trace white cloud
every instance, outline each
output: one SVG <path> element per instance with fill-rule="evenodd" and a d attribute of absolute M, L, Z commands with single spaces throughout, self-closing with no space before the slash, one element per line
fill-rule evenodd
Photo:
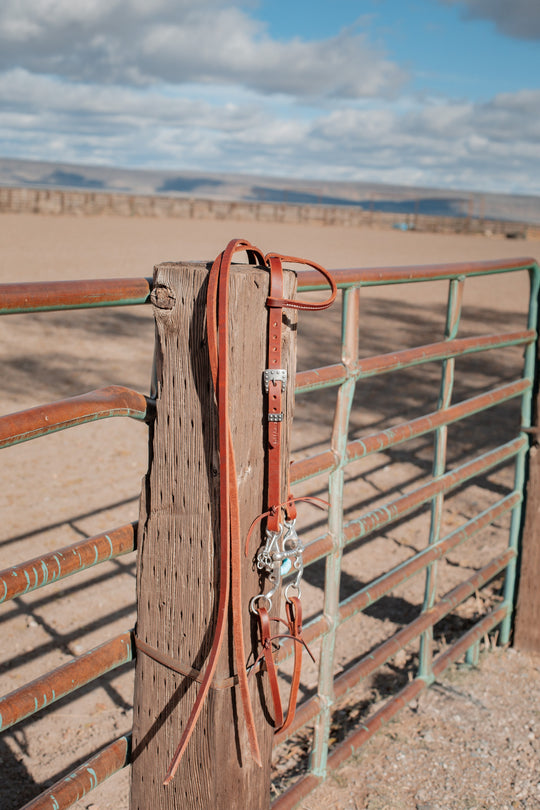
<path fill-rule="evenodd" d="M 324 157 L 331 145 L 335 168 L 352 179 L 434 186 L 513 192 L 540 193 L 540 125 L 537 114 L 540 104 L 540 91 L 524 91 L 514 94 L 502 94 L 483 104 L 440 101 L 400 112 L 393 104 L 381 109 L 350 109 L 336 110 L 314 122 L 305 147 L 305 158 L 314 166 L 319 162 L 324 167 Z"/>
<path fill-rule="evenodd" d="M 540 194 L 540 125 L 537 112 L 540 107 L 540 90 L 498 95 L 486 103 L 440 101 L 421 102 L 412 98 L 381 102 L 342 103 L 327 110 L 301 107 L 238 89 L 232 96 L 226 88 L 208 87 L 205 93 L 184 94 L 177 88 L 165 85 L 127 88 L 94 84 L 67 84 L 53 76 L 36 76 L 20 68 L 0 76 L 0 137 L 9 156 L 127 166 L 181 167 L 201 171 L 236 171 L 318 179 L 330 178 Z"/>
<path fill-rule="evenodd" d="M 38 0 L 4 0 L 0 5 L 0 152 L 15 157 L 114 165 L 249 172 L 319 179 L 330 178 L 540 193 L 540 90 L 497 95 L 487 103 L 395 96 L 406 74 L 354 27 L 321 41 L 274 41 L 261 24 L 248 16 L 248 0 L 232 5 L 224 0 Z M 492 9 L 492 18 L 503 25 L 502 3 L 468 0 L 470 14 Z M 536 12 L 531 4 L 516 0 L 514 10 L 526 4 L 532 31 Z"/>
<path fill-rule="evenodd" d="M 482 19 L 492 21 L 500 32 L 508 36 L 520 39 L 535 40 L 540 39 L 540 4 L 539 0 L 482 0 L 439 0 L 443 3 L 462 6 L 464 11 L 465 19 Z"/>
<path fill-rule="evenodd" d="M 137 0 L 90 0 L 84 3 L 67 0 L 3 0 L 0 10 L 0 69 L 23 68 L 32 72 L 61 76 L 70 81 L 144 85 L 162 82 L 178 85 L 193 82 L 243 86 L 265 94 L 282 93 L 299 97 L 330 97 L 355 98 L 394 94 L 406 79 L 406 73 L 371 44 L 363 33 L 347 30 L 323 40 L 306 42 L 297 37 L 286 41 L 273 40 L 266 32 L 263 25 L 247 15 L 241 7 L 217 0 L 159 0 L 150 4 Z"/>

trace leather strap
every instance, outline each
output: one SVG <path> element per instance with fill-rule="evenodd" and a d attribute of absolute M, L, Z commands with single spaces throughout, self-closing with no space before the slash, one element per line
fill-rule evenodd
<path fill-rule="evenodd" d="M 264 258 L 270 272 L 270 286 L 269 295 L 266 302 L 269 310 L 268 349 L 268 366 L 266 383 L 268 420 L 268 458 L 267 462 L 268 480 L 268 487 L 267 501 L 270 512 L 268 516 L 267 527 L 271 532 L 278 532 L 281 524 L 281 426 L 284 416 L 282 404 L 282 393 L 285 389 L 285 377 L 280 377 L 281 372 L 286 373 L 281 367 L 281 340 L 283 308 L 290 308 L 316 311 L 328 308 L 334 302 L 337 292 L 337 287 L 335 281 L 325 268 L 313 262 L 296 257 L 269 252 Z M 319 271 L 329 283 L 331 291 L 330 297 L 322 302 L 304 302 L 283 298 L 283 262 L 308 265 Z M 291 510 L 287 512 L 289 519 L 297 517 L 293 499 L 289 499 Z"/>
<path fill-rule="evenodd" d="M 303 630 L 302 625 L 302 610 L 301 603 L 298 597 L 290 597 L 286 601 L 285 605 L 290 635 L 296 643 L 294 649 L 294 662 L 293 675 L 289 695 L 289 700 L 287 712 L 287 717 L 279 731 L 285 731 L 291 724 L 295 715 L 301 675 L 302 655 L 302 646 L 306 649 L 313 661 L 315 660 L 311 652 L 302 635 Z"/>
<path fill-rule="evenodd" d="M 268 433 L 268 444 L 267 467 L 268 476 L 267 493 L 267 502 L 270 507 L 279 504 L 282 498 L 281 489 L 281 427 L 284 416 L 282 406 L 282 391 L 285 387 L 285 379 L 277 376 L 282 370 L 281 365 L 282 353 L 281 349 L 282 329 L 282 304 L 271 305 L 268 301 L 283 301 L 283 271 L 280 259 L 276 255 L 267 259 L 270 272 L 270 297 L 266 299 L 269 308 L 268 329 L 268 365 L 266 386 L 267 391 Z M 267 524 L 269 531 L 278 532 L 281 521 L 281 510 L 277 509 L 269 515 Z"/>
<path fill-rule="evenodd" d="M 296 597 L 291 597 L 286 602 L 287 622 L 278 617 L 270 618 L 267 609 L 262 606 L 258 608 L 259 627 L 260 631 L 262 651 L 255 663 L 254 668 L 264 658 L 269 680 L 271 696 L 274 709 L 274 724 L 276 731 L 284 731 L 292 724 L 295 714 L 301 676 L 302 656 L 302 648 L 306 649 L 313 661 L 313 656 L 302 635 L 302 610 L 300 600 Z M 287 711 L 287 718 L 283 721 L 283 711 L 278 682 L 277 670 L 273 655 L 272 642 L 288 637 L 295 642 L 294 653 L 294 665 Z M 284 623 L 290 631 L 287 633 L 279 633 L 272 635 L 270 629 L 272 621 Z"/>
<path fill-rule="evenodd" d="M 241 563 L 241 542 L 236 467 L 228 414 L 228 299 L 230 266 L 235 253 L 246 250 L 251 264 L 258 259 L 264 265 L 264 258 L 261 252 L 245 240 L 236 239 L 230 241 L 225 250 L 214 261 L 209 275 L 207 299 L 207 334 L 210 363 L 218 409 L 220 469 L 220 558 L 219 591 L 216 626 L 213 640 L 202 682 L 189 718 L 164 780 L 164 785 L 168 784 L 174 776 L 194 729 L 210 687 L 223 644 L 230 593 L 232 614 L 234 657 L 238 675 L 241 698 L 252 755 L 257 764 L 262 765 L 249 693 L 245 663 L 245 649 L 242 626 Z"/>
<path fill-rule="evenodd" d="M 309 266 L 321 273 L 328 283 L 330 287 L 331 293 L 329 298 L 321 302 L 311 302 L 280 298 L 271 289 L 269 298 L 267 300 L 267 306 L 271 307 L 292 308 L 299 310 L 310 310 L 314 311 L 327 309 L 334 301 L 337 294 L 337 286 L 335 281 L 331 274 L 322 266 L 310 260 L 302 259 L 302 258 L 275 253 L 268 253 L 265 257 L 266 262 L 269 266 L 273 260 L 277 260 L 281 265 L 284 261 L 288 264 L 297 264 Z"/>
<path fill-rule="evenodd" d="M 265 662 L 268 675 L 271 696 L 274 708 L 274 723 L 276 730 L 280 728 L 283 723 L 283 717 L 282 706 L 279 688 L 277 672 L 273 656 L 272 645 L 272 641 L 280 636 L 272 636 L 270 622 L 274 620 L 270 618 L 266 608 L 260 606 L 258 613 L 262 652 L 258 660 L 263 657 Z"/>
<path fill-rule="evenodd" d="M 199 683 L 203 683 L 203 677 L 200 671 L 190 666 L 176 660 L 153 647 L 145 642 L 133 632 L 133 639 L 136 649 L 167 668 L 177 673 L 190 678 L 194 681 Z M 234 675 L 222 680 L 213 679 L 210 688 L 216 690 L 228 689 L 238 684 L 238 676 Z"/>

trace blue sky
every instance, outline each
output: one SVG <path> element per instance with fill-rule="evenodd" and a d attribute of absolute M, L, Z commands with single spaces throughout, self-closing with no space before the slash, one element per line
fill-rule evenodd
<path fill-rule="evenodd" d="M 0 156 L 102 165 L 211 172 L 240 172 L 321 180 L 352 180 L 540 195 L 540 0 L 252 0 L 233 3 L 213 0 L 4 0 L 0 6 Z"/>
<path fill-rule="evenodd" d="M 410 91 L 486 100 L 500 92 L 512 92 L 526 88 L 533 89 L 539 86 L 540 50 L 539 38 L 529 41 L 508 36 L 498 30 L 493 19 L 464 19 L 465 3 L 439 3 L 434 0 L 418 0 L 411 2 L 400 0 L 372 0 L 365 2 L 350 0 L 332 0 L 314 3 L 309 0 L 263 0 L 254 11 L 254 16 L 267 26 L 268 32 L 277 39 L 284 39 L 289 29 L 311 41 L 325 38 L 345 27 L 358 28 L 369 33 L 370 39 L 395 60 L 411 71 Z M 508 7 L 513 5 L 509 0 L 505 0 Z"/>

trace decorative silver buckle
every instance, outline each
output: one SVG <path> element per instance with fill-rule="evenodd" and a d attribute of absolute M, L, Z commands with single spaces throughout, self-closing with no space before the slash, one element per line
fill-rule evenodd
<path fill-rule="evenodd" d="M 268 394 L 270 382 L 281 382 L 281 388 L 282 392 L 285 391 L 287 380 L 287 369 L 266 369 L 263 376 L 264 380 L 265 390 Z"/>

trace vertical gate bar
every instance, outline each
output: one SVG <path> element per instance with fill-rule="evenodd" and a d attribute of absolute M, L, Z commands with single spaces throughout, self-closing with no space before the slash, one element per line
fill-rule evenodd
<path fill-rule="evenodd" d="M 534 383 L 536 368 L 536 360 L 538 349 L 538 334 L 536 341 L 526 347 L 524 359 L 524 372 L 523 376 L 531 381 L 531 389 L 525 393 L 522 399 L 521 420 L 522 436 L 527 435 L 527 429 L 531 427 L 533 411 Z M 503 604 L 507 610 L 507 614 L 501 625 L 500 644 L 508 644 L 512 625 L 512 618 L 516 577 L 517 558 L 513 557 L 508 566 L 505 579 Z M 529 269 L 530 281 L 530 294 L 528 320 L 528 328 L 538 330 L 538 319 L 539 311 L 538 300 L 540 289 L 540 268 L 535 264 Z M 529 448 L 525 446 L 516 457 L 515 478 L 515 488 L 523 493 L 526 481 L 526 465 Z M 522 500 L 512 511 L 509 544 L 510 548 L 518 550 L 522 515 Z"/>
<path fill-rule="evenodd" d="M 479 658 L 480 644 L 478 640 L 473 643 L 467 650 L 465 660 L 467 665 L 471 667 L 478 667 Z"/>
<path fill-rule="evenodd" d="M 340 386 L 338 391 L 331 445 L 339 460 L 339 467 L 329 475 L 329 531 L 334 549 L 326 558 L 324 600 L 323 613 L 330 627 L 322 638 L 319 667 L 318 694 L 322 708 L 314 724 L 313 744 L 310 759 L 310 769 L 316 776 L 325 778 L 328 753 L 328 747 L 334 691 L 333 674 L 336 637 L 339 620 L 339 599 L 341 564 L 344 541 L 343 526 L 343 491 L 344 471 L 350 414 L 356 385 L 353 375 Z M 347 288 L 343 293 L 341 353 L 343 362 L 349 373 L 353 374 L 358 362 L 360 287 Z"/>
<path fill-rule="evenodd" d="M 457 335 L 461 313 L 465 276 L 450 280 L 449 287 L 445 331 L 445 340 L 453 340 Z M 428 681 L 432 679 L 433 627 L 431 626 L 422 635 L 420 641 L 419 666 L 419 677 Z M 443 360 L 438 406 L 438 410 L 447 409 L 451 402 L 454 380 L 455 358 Z M 433 479 L 443 475 L 446 470 L 447 426 L 444 425 L 436 429 L 434 436 L 434 446 Z M 428 545 L 433 545 L 439 541 L 444 499 L 444 493 L 438 493 L 431 502 L 431 518 Z M 438 562 L 434 562 L 427 565 L 423 609 L 423 613 L 433 606 L 436 595 Z"/>

